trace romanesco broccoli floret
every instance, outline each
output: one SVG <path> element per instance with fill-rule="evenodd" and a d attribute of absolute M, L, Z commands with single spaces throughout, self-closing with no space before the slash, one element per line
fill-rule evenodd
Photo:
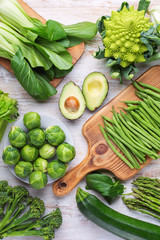
<path fill-rule="evenodd" d="M 144 53 L 148 50 L 144 43 L 142 43 L 140 39 L 141 35 L 140 34 L 144 31 L 148 31 L 153 24 L 149 22 L 149 18 L 145 18 L 145 11 L 134 10 L 134 6 L 132 6 L 128 9 L 125 7 L 119 12 L 112 11 L 111 18 L 107 18 L 104 22 L 104 26 L 106 30 L 105 36 L 103 40 L 103 43 L 105 47 L 105 57 L 113 58 L 117 59 L 120 58 L 121 60 L 120 65 L 125 68 L 132 64 L 134 62 L 145 62 Z"/>

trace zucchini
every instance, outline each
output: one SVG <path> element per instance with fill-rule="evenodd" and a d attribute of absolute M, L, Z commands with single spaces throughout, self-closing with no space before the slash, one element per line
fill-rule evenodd
<path fill-rule="evenodd" d="M 101 227 L 123 238 L 123 239 L 132 240 L 160 240 L 160 226 L 156 225 L 136 219 L 122 214 L 114 210 L 107 206 L 103 203 L 95 196 L 88 193 L 84 191 L 80 188 L 77 189 L 76 199 L 78 208 L 83 215 L 96 224 Z"/>

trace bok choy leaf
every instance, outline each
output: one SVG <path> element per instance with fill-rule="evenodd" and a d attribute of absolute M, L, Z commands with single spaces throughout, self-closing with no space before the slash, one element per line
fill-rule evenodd
<path fill-rule="evenodd" d="M 54 95 L 58 92 L 56 90 L 48 81 L 51 79 L 46 80 L 47 76 L 45 78 L 35 70 L 32 69 L 29 64 L 25 59 L 21 50 L 22 49 L 19 49 L 14 56 L 11 61 L 11 67 L 16 77 L 22 86 L 31 96 L 37 100 L 45 100 Z"/>
<path fill-rule="evenodd" d="M 12 50 L 11 58 L 12 57 L 13 57 L 17 50 L 20 48 L 24 56 L 29 62 L 30 64 L 33 68 L 38 67 L 44 67 L 45 71 L 46 70 L 50 69 L 53 64 L 49 58 L 44 56 L 33 44 L 33 43 L 28 40 L 22 36 L 5 24 L 1 22 L 0 23 L 0 34 L 2 42 L 1 40 L 0 43 L 0 49 L 2 48 L 8 51 L 8 49 Z M 8 56 L 8 59 L 10 60 L 12 59 Z M 7 57 L 7 56 L 5 57 L 6 59 Z M 2 39 L 3 36 L 3 41 Z"/>

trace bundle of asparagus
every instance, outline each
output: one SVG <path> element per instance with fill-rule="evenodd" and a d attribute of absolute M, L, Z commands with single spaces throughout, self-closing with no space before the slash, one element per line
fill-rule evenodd
<path fill-rule="evenodd" d="M 146 160 L 146 155 L 147 155 L 156 160 L 159 156 L 157 152 L 160 150 L 160 93 L 160 89 L 154 87 L 147 84 L 142 83 L 138 82 L 133 82 L 133 84 L 138 91 L 135 93 L 143 100 L 135 101 L 125 101 L 128 107 L 123 109 L 127 112 L 120 111 L 120 113 L 116 113 L 113 107 L 113 117 L 114 118 L 110 119 L 105 116 L 102 116 L 104 120 L 104 128 L 100 125 L 100 129 L 104 136 L 107 143 L 118 156 L 132 169 L 140 169 L 140 164 L 143 164 Z M 115 143 L 118 148 L 122 151 L 123 155 L 115 148 L 110 139 Z"/>
<path fill-rule="evenodd" d="M 147 214 L 156 218 L 160 220 L 160 179 L 154 178 L 156 179 L 152 179 L 148 177 L 139 177 L 131 183 L 138 187 L 136 188 L 132 188 L 133 193 L 128 194 L 133 196 L 136 198 L 126 198 L 124 197 L 122 198 L 127 207 L 133 210 L 138 211 L 142 213 Z"/>

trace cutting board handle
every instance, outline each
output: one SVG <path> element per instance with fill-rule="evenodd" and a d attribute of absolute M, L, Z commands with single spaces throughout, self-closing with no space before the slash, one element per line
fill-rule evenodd
<path fill-rule="evenodd" d="M 93 162 L 92 164 L 93 158 L 88 154 L 84 160 L 79 164 L 75 167 L 73 168 L 65 174 L 65 176 L 58 180 L 53 184 L 53 192 L 58 196 L 63 196 L 69 193 L 89 172 L 96 170 L 96 166 L 94 166 Z"/>

